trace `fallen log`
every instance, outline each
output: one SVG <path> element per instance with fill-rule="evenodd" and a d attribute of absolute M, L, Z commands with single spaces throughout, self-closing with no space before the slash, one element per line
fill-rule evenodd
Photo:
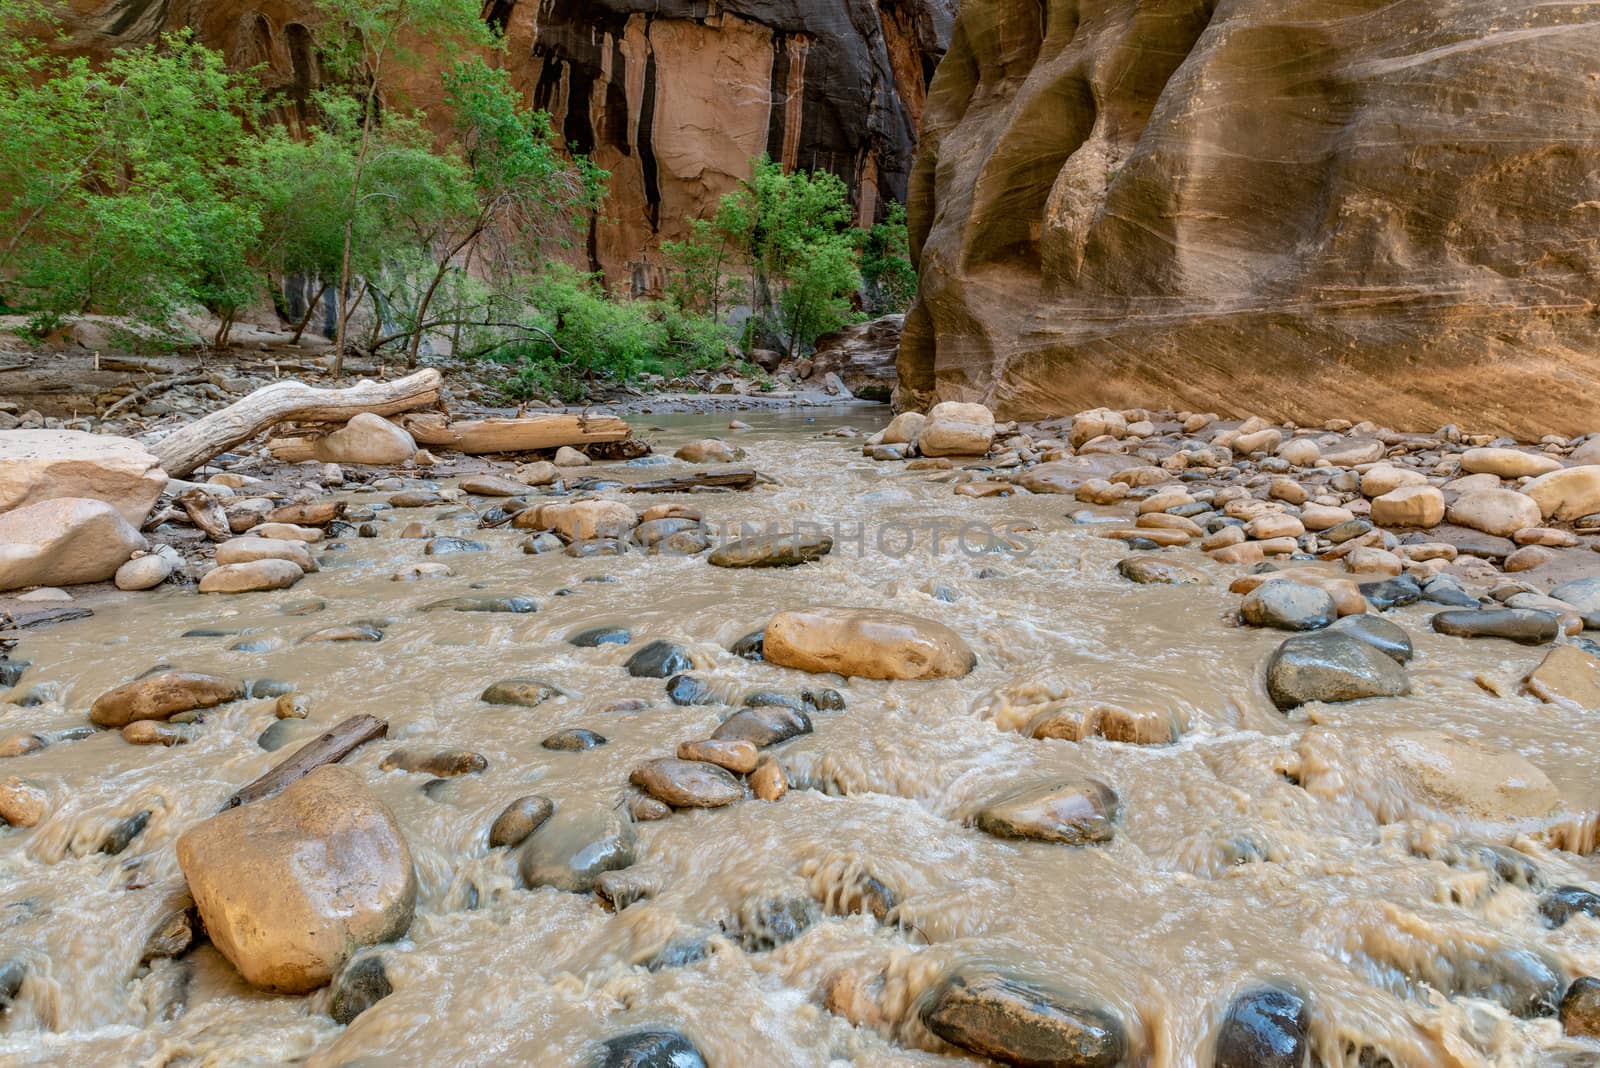
<path fill-rule="evenodd" d="M 290 757 L 232 795 L 222 806 L 223 811 L 272 795 L 323 765 L 337 762 L 367 742 L 387 735 L 388 722 L 363 714 L 350 718 L 301 748 Z"/>
<path fill-rule="evenodd" d="M 636 493 L 661 493 L 688 492 L 701 489 L 745 490 L 755 486 L 761 476 L 753 467 L 728 467 L 634 484 L 625 487 L 625 492 Z"/>
<path fill-rule="evenodd" d="M 437 404 L 443 376 L 436 369 L 428 368 L 402 379 L 386 383 L 362 381 L 343 389 L 313 388 L 297 381 L 278 382 L 258 390 L 232 404 L 172 433 L 150 448 L 170 477 L 185 478 L 211 458 L 285 421 L 341 423 L 364 411 L 385 416 Z"/>
<path fill-rule="evenodd" d="M 631 427 L 617 416 L 558 413 L 517 419 L 487 419 L 452 423 L 442 413 L 417 413 L 400 417 L 398 421 L 420 446 L 450 449 L 472 455 L 531 452 L 556 449 L 562 446 L 582 447 L 589 444 L 621 442 L 631 436 Z"/>

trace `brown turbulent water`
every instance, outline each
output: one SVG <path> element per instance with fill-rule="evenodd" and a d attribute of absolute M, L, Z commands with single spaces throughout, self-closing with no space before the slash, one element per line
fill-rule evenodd
<path fill-rule="evenodd" d="M 37 828 L 0 834 L 0 957 L 21 952 L 32 974 L 0 1030 L 0 1062 L 19 1064 L 579 1065 L 595 1039 L 648 1023 L 680 1027 L 716 1067 L 970 1064 L 917 1023 L 916 1002 L 951 962 L 981 958 L 1100 995 L 1124 1018 L 1136 1066 L 1209 1064 L 1209 1042 L 1230 996 L 1254 978 L 1291 977 L 1312 993 L 1313 1046 L 1325 1065 L 1532 1065 L 1585 1063 L 1553 1019 L 1517 1020 L 1492 999 L 1446 995 L 1491 984 L 1532 952 L 1570 976 L 1600 972 L 1600 925 L 1581 917 L 1554 932 L 1539 923 L 1536 891 L 1490 872 L 1461 842 L 1513 843 L 1546 884 L 1600 881 L 1592 851 L 1600 750 L 1591 719 L 1516 695 L 1513 683 L 1541 654 L 1504 642 L 1473 643 L 1431 635 L 1420 607 L 1395 614 L 1417 642 L 1412 697 L 1358 702 L 1285 717 L 1265 697 L 1259 667 L 1282 635 L 1229 626 L 1228 573 L 1188 550 L 1176 554 L 1215 577 L 1213 587 L 1132 586 L 1112 570 L 1123 549 L 1068 521 L 1069 498 L 962 499 L 935 475 L 872 462 L 794 416 L 755 416 L 744 447 L 782 486 L 692 499 L 714 520 L 865 520 L 870 551 L 843 543 L 823 563 L 796 571 L 722 571 L 697 558 L 523 556 L 511 531 L 483 533 L 493 552 L 448 558 L 456 577 L 413 584 L 389 580 L 420 542 L 355 539 L 294 590 L 225 599 L 176 590 L 137 595 L 21 644 L 41 706 L 0 705 L 0 728 L 53 732 L 81 725 L 95 695 L 158 664 L 294 682 L 315 704 L 300 738 L 356 712 L 388 718 L 391 735 L 349 759 L 398 815 L 416 856 L 422 894 L 408 940 L 384 951 L 395 993 L 343 1029 L 328 1018 L 326 990 L 302 999 L 252 992 L 209 946 L 133 979 L 144 939 L 182 884 L 173 849 L 177 835 L 278 759 L 254 741 L 273 720 L 272 701 L 240 701 L 209 715 L 196 740 L 180 748 L 132 747 L 111 731 L 6 762 L 3 769 L 47 786 L 52 814 Z M 749 801 L 642 825 L 638 876 L 656 895 L 614 914 L 587 897 L 518 888 L 514 855 L 486 850 L 485 829 L 508 800 L 536 790 L 565 807 L 614 805 L 634 765 L 711 731 L 726 709 L 671 706 L 659 681 L 624 674 L 629 647 L 572 648 L 565 636 L 600 623 L 688 643 L 700 672 L 736 693 L 759 686 L 794 691 L 819 680 L 733 656 L 725 648 L 783 608 L 810 604 L 877 606 L 942 620 L 971 642 L 980 666 L 959 682 L 838 682 L 849 704 L 779 751 L 797 788 L 779 803 Z M 1547 773 L 1564 796 L 1559 816 L 1519 825 L 1443 802 L 1394 769 L 1380 734 L 1399 727 L 1450 731 L 1518 751 Z M 1125 810 L 1113 844 L 1084 848 L 991 839 L 965 824 L 978 803 L 1022 781 L 1091 774 L 1117 788 Z M 1030 739 L 1010 728 L 1029 703 L 1072 694 L 1180 716 L 1185 736 L 1172 747 Z M 933 520 L 1038 524 L 1031 557 L 871 552 L 871 524 Z M 377 769 L 398 742 L 460 746 L 485 754 L 490 767 L 427 796 L 422 775 Z M 777 949 L 743 949 L 764 903 L 813 901 L 819 920 Z M 483 706 L 476 697 L 488 682 L 517 675 L 552 679 L 577 694 L 533 710 Z M 421 603 L 476 588 L 537 598 L 535 616 L 418 612 Z M 295 638 L 321 625 L 375 617 L 391 620 L 382 642 L 296 646 Z M 611 744 L 586 752 L 545 752 L 537 742 L 558 727 L 597 729 Z M 144 809 L 154 816 L 122 856 L 95 852 L 111 825 Z M 234 638 L 180 638 L 196 625 L 241 629 L 282 644 L 266 652 L 227 651 Z M 867 876 L 892 889 L 899 904 L 881 923 L 859 905 Z M 645 964 L 711 935 L 703 960 L 649 971 Z M 715 430 L 708 421 L 679 420 L 662 445 Z M 600 711 L 627 696 L 649 700 L 646 712 Z M 388 530 L 451 508 L 391 514 Z M 282 611 L 314 596 L 327 607 L 310 617 Z M 442 519 L 439 533 L 472 532 L 470 519 Z"/>

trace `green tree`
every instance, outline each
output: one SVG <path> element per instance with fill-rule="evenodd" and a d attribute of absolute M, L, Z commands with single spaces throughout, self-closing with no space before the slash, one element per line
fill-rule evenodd
<path fill-rule="evenodd" d="M 559 151 L 548 114 L 524 107 L 507 74 L 474 60 L 458 64 L 445 76 L 446 102 L 453 114 L 460 159 L 448 181 L 440 181 L 434 198 L 403 198 L 396 202 L 430 261 L 431 275 L 425 282 L 415 309 L 407 360 L 414 367 L 423 338 L 432 325 L 427 317 L 436 294 L 451 269 L 469 272 L 474 253 L 481 252 L 485 270 L 503 277 L 530 271 L 542 244 L 551 238 L 566 244 L 566 236 L 584 211 L 598 209 L 609 175 L 581 156 L 568 160 Z"/>
<path fill-rule="evenodd" d="M 395 68 L 415 65 L 418 58 L 408 41 L 426 41 L 431 49 L 447 50 L 495 44 L 492 31 L 481 18 L 481 5 L 474 0 L 316 0 L 322 20 L 319 39 L 327 65 L 350 86 L 351 98 L 356 102 L 359 132 L 348 192 L 337 295 L 338 317 L 335 341 L 334 374 L 341 374 L 348 327 L 350 289 L 358 219 L 363 203 L 363 180 L 374 150 L 376 130 L 392 118 L 379 110 Z"/>
<path fill-rule="evenodd" d="M 917 295 L 918 276 L 911 260 L 908 228 L 905 207 L 898 202 L 890 201 L 883 221 L 870 228 L 862 253 L 861 268 L 868 307 L 876 316 L 905 312 Z"/>

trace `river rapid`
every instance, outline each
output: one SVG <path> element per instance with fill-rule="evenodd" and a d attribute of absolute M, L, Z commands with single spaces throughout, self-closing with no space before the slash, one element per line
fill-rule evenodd
<path fill-rule="evenodd" d="M 1284 634 L 1235 625 L 1231 569 L 1190 548 L 1163 552 L 1207 574 L 1210 585 L 1133 585 L 1115 571 L 1127 548 L 1068 516 L 1084 508 L 1064 496 L 956 497 L 948 473 L 873 462 L 829 427 L 878 428 L 886 416 L 859 411 L 807 420 L 796 414 L 746 415 L 754 429 L 734 434 L 703 418 L 674 417 L 654 436 L 658 454 L 712 432 L 734 439 L 775 483 L 744 492 L 627 500 L 692 504 L 713 524 L 840 523 L 846 535 L 822 561 L 794 569 L 724 570 L 699 557 L 524 555 L 520 530 L 483 530 L 460 505 L 379 512 L 379 538 L 348 538 L 293 590 L 219 598 L 176 587 L 120 597 L 89 618 L 29 634 L 12 655 L 34 664 L 0 710 L 0 730 L 56 735 L 82 727 L 94 697 L 158 665 L 290 683 L 311 702 L 309 719 L 285 721 L 290 747 L 267 753 L 256 739 L 277 721 L 269 698 L 212 709 L 186 745 L 134 747 L 109 730 L 0 762 L 47 794 L 49 815 L 33 828 L 0 829 L 0 957 L 25 960 L 28 978 L 0 1024 L 0 1063 L 22 1065 L 583 1066 L 601 1038 L 650 1025 L 689 1034 L 713 1068 L 989 1064 L 942 1043 L 920 1022 L 918 1004 L 953 965 L 974 960 L 1090 993 L 1113 1009 L 1127 1031 L 1129 1066 L 1210 1066 L 1215 1032 L 1232 997 L 1255 982 L 1283 979 L 1307 992 L 1314 1055 L 1325 1066 L 1593 1066 L 1599 1047 L 1564 1037 L 1556 1019 L 1513 1012 L 1536 976 L 1600 973 L 1600 922 L 1583 916 L 1550 930 L 1538 909 L 1549 886 L 1599 883 L 1600 744 L 1590 716 L 1522 696 L 1516 684 L 1544 651 L 1433 634 L 1424 605 L 1390 612 L 1416 644 L 1409 696 L 1275 710 L 1261 668 Z M 407 938 L 380 950 L 394 991 L 344 1028 L 330 1019 L 328 990 L 297 998 L 254 991 L 210 945 L 140 967 L 146 937 L 184 892 L 174 842 L 235 790 L 338 721 L 363 712 L 388 720 L 389 733 L 345 760 L 394 812 L 414 853 L 420 894 Z M 835 687 L 847 707 L 813 714 L 815 730 L 775 748 L 794 788 L 778 802 L 748 800 L 638 824 L 637 901 L 615 912 L 592 896 L 520 887 L 515 851 L 488 849 L 487 827 L 510 800 L 537 791 L 564 809 L 621 805 L 633 767 L 711 732 L 746 691 Z M 735 656 L 728 648 L 779 611 L 817 604 L 880 608 L 940 621 L 967 640 L 979 663 L 964 679 L 892 682 L 812 676 Z M 1114 786 L 1123 810 L 1112 842 L 1082 847 L 994 838 L 971 826 L 973 813 L 993 796 L 1035 780 L 1087 776 Z M 1050 702 L 1098 702 L 1177 724 L 1182 737 L 1168 746 L 1028 738 L 1019 728 Z M 1436 731 L 1516 752 L 1545 773 L 1562 798 L 1556 815 L 1526 818 L 1488 788 L 1480 766 L 1430 750 Z M 629 677 L 623 661 L 656 637 L 681 643 L 727 704 L 675 706 L 658 679 Z M 411 520 L 486 543 L 490 551 L 445 556 L 453 576 L 399 583 L 392 573 L 421 559 L 421 540 L 396 537 Z M 447 780 L 378 766 L 402 743 L 480 752 L 487 770 Z M 551 680 L 568 694 L 532 709 L 480 703 L 487 685 L 512 676 Z M 528 595 L 540 606 L 532 615 L 420 611 L 440 597 Z M 361 621 L 379 625 L 381 641 L 296 644 L 314 628 Z M 551 732 L 582 726 L 609 742 L 577 753 L 540 748 Z M 676 461 L 653 466 L 600 465 L 588 472 L 633 481 L 693 470 Z M 631 644 L 575 648 L 567 637 L 602 624 L 628 628 Z M 108 831 L 142 811 L 149 821 L 121 853 L 100 851 Z M 775 913 L 800 918 L 787 941 L 769 931 Z M 971 522 L 1006 536 L 987 539 L 949 536 Z M 354 511 L 387 495 L 343 493 Z M 934 552 L 929 524 L 950 532 Z"/>

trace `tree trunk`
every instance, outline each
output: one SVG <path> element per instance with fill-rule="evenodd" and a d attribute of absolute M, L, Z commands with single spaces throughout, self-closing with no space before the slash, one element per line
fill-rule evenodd
<path fill-rule="evenodd" d="M 237 402 L 184 427 L 150 447 L 169 476 L 183 479 L 219 453 L 250 439 L 281 421 L 344 422 L 364 411 L 385 416 L 437 404 L 443 379 L 436 369 L 427 369 L 388 384 L 363 381 L 344 389 L 318 389 L 293 380 L 274 383 L 252 393 Z"/>
<path fill-rule="evenodd" d="M 585 444 L 624 441 L 632 435 L 631 427 L 619 417 L 608 415 L 554 414 L 515 419 L 487 419 L 452 423 L 440 413 L 420 413 L 397 420 L 419 445 L 452 449 L 471 455 L 524 452 L 553 449 L 565 445 L 581 448 Z"/>
<path fill-rule="evenodd" d="M 347 338 L 347 311 L 346 304 L 351 277 L 351 266 L 353 235 L 356 215 L 361 205 L 360 187 L 370 146 L 371 125 L 375 120 L 373 108 L 378 89 L 382 61 L 381 52 L 372 72 L 372 82 L 363 105 L 362 122 L 362 135 L 353 171 L 349 207 L 343 230 L 337 323 L 334 350 L 333 376 L 342 377 L 345 346 Z"/>
<path fill-rule="evenodd" d="M 304 332 L 307 328 L 310 320 L 314 315 L 321 300 L 331 283 L 324 281 L 314 297 L 310 300 L 307 310 L 297 325 L 292 338 L 291 344 L 298 345 Z"/>

